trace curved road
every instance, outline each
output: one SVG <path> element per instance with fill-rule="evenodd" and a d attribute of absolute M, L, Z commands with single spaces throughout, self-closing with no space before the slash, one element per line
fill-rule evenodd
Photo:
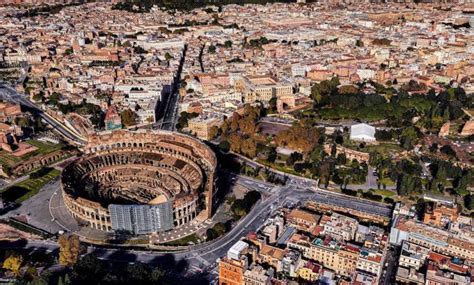
<path fill-rule="evenodd" d="M 83 145 L 88 141 L 75 131 L 69 128 L 60 122 L 41 110 L 40 108 L 30 101 L 23 95 L 19 93 L 14 89 L 4 84 L 0 84 L 0 98 L 13 102 L 18 103 L 24 107 L 35 113 L 39 116 L 56 130 L 62 135 L 69 140 L 74 143 L 78 145 Z"/>

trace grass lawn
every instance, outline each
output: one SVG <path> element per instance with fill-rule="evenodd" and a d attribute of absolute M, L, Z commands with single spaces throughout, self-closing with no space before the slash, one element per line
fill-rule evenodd
<path fill-rule="evenodd" d="M 259 163 L 267 166 L 270 168 L 286 173 L 298 176 L 309 178 L 311 178 L 311 175 L 308 173 L 302 172 L 300 173 L 295 171 L 293 167 L 289 167 L 281 163 L 269 163 L 266 161 L 262 159 L 258 159 L 257 162 L 259 162 Z"/>
<path fill-rule="evenodd" d="M 386 177 L 384 178 L 379 181 L 380 183 L 385 185 L 388 186 L 395 186 L 396 184 L 396 182 L 389 178 Z"/>
<path fill-rule="evenodd" d="M 190 242 L 192 242 L 196 245 L 199 241 L 199 239 L 197 235 L 196 234 L 192 234 L 179 239 L 175 240 L 164 243 L 163 244 L 163 245 L 172 246 L 184 246 L 189 245 Z"/>
<path fill-rule="evenodd" d="M 391 154 L 402 151 L 402 149 L 398 144 L 392 143 L 381 143 L 378 145 L 367 145 L 360 151 L 369 152 L 375 151 L 383 154 Z"/>
<path fill-rule="evenodd" d="M 41 177 L 34 179 L 28 179 L 18 183 L 5 189 L 1 193 L 3 198 L 7 201 L 13 201 L 17 203 L 20 203 L 30 198 L 38 193 L 42 187 L 55 178 L 60 175 L 60 171 L 56 169 L 52 169 L 50 172 Z"/>
<path fill-rule="evenodd" d="M 378 152 L 382 154 L 389 155 L 395 153 L 400 152 L 403 150 L 399 144 L 391 142 L 379 142 L 379 144 L 366 144 L 366 146 L 362 148 L 359 147 L 360 143 L 359 143 L 352 141 L 347 137 L 345 137 L 344 140 L 343 146 L 354 150 L 368 153 L 373 152 Z"/>
<path fill-rule="evenodd" d="M 396 195 L 397 194 L 389 190 L 380 189 L 376 189 L 375 191 L 374 189 L 374 193 L 382 196 L 389 197 Z"/>
<path fill-rule="evenodd" d="M 22 161 L 28 160 L 30 158 L 39 155 L 50 153 L 54 151 L 62 148 L 64 146 L 61 144 L 54 144 L 40 141 L 36 140 L 29 140 L 25 142 L 37 148 L 37 150 L 31 152 L 19 157 L 13 155 L 3 150 L 0 151 L 0 163 L 5 165 L 12 166 Z"/>
<path fill-rule="evenodd" d="M 1 150 L 0 153 L 0 164 L 5 165 L 12 166 L 22 161 L 21 157 L 18 157 L 14 156 L 7 152 L 3 150 Z"/>

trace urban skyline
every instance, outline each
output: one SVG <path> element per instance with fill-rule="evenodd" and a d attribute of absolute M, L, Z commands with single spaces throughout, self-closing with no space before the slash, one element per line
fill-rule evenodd
<path fill-rule="evenodd" d="M 472 284 L 473 277 L 474 233 L 473 229 L 474 193 L 473 145 L 474 125 L 474 4 L 467 1 L 303 1 L 246 0 L 242 1 L 21 1 L 0 2 L 0 281 L 9 284 L 217 284 L 221 285 L 314 284 Z"/>

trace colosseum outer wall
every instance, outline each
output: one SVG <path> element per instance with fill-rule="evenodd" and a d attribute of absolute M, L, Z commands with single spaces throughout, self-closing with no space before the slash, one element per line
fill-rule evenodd
<path fill-rule="evenodd" d="M 84 148 L 84 155 L 69 166 L 66 170 L 73 174 L 71 168 L 76 167 L 81 168 L 81 164 L 95 164 L 87 161 L 89 159 L 117 154 L 129 153 L 152 153 L 173 159 L 175 164 L 167 167 L 176 171 L 177 165 L 182 168 L 181 173 L 184 179 L 192 188 L 188 194 L 182 193 L 173 199 L 174 215 L 176 219 L 175 223 L 176 227 L 186 224 L 199 215 L 203 218 L 210 218 L 212 214 L 214 187 L 214 174 L 217 162 L 215 155 L 211 149 L 200 141 L 187 135 L 164 131 L 141 130 L 133 132 L 122 130 L 99 133 L 91 136 L 88 143 Z M 102 230 L 110 231 L 112 227 L 109 210 L 103 207 L 99 201 L 92 201 L 75 192 L 69 184 L 63 174 L 63 195 L 66 206 L 74 217 L 87 222 L 91 227 Z M 200 199 L 203 206 L 197 214 L 198 207 L 188 203 L 196 198 Z M 187 174 L 188 169 L 192 170 L 192 175 Z M 82 173 L 82 178 L 87 174 Z M 106 167 L 114 167 L 112 164 Z"/>

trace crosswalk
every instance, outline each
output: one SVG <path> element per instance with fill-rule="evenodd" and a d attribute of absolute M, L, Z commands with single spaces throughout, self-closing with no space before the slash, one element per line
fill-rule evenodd
<path fill-rule="evenodd" d="M 211 264 L 208 261 L 203 258 L 196 252 L 194 252 L 193 255 L 197 260 L 206 266 L 208 266 Z"/>

